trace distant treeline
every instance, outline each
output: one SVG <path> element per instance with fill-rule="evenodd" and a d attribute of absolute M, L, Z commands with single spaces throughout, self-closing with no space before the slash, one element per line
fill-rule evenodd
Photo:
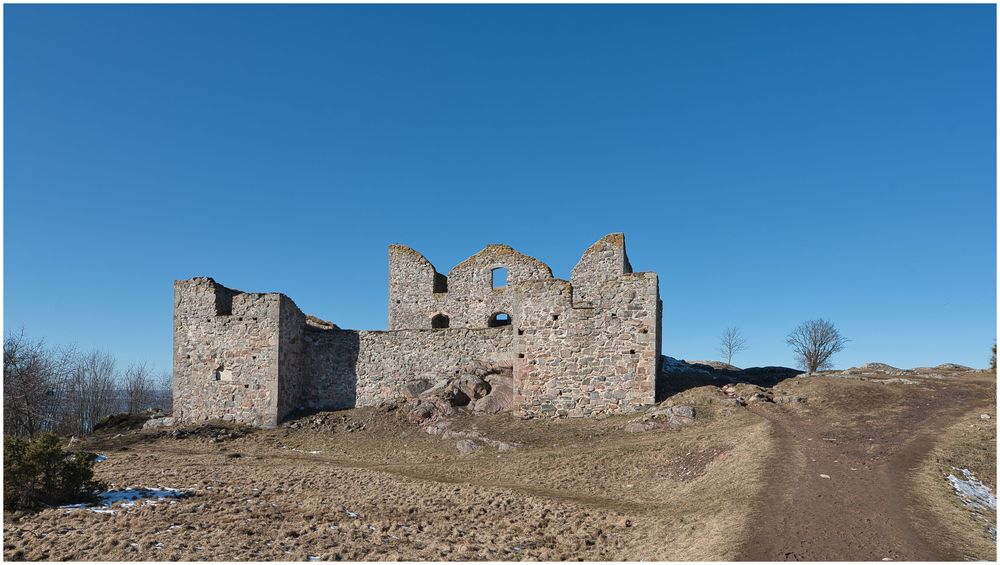
<path fill-rule="evenodd" d="M 112 354 L 102 351 L 81 352 L 74 347 L 56 347 L 47 345 L 42 339 L 34 340 L 21 333 L 5 336 L 3 344 L 3 374 L 4 434 L 31 437 L 47 432 L 63 435 L 75 435 L 91 432 L 95 423 L 110 415 L 121 413 L 141 413 L 151 408 L 171 411 L 171 375 L 164 373 L 154 375 L 144 362 L 122 368 Z"/>

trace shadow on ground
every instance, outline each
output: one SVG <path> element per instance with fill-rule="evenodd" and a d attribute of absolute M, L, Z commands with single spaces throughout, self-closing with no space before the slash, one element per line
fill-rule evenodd
<path fill-rule="evenodd" d="M 656 402 L 661 402 L 677 394 L 696 387 L 707 386 L 721 387 L 728 384 L 746 383 L 764 387 L 772 387 L 782 381 L 804 373 L 803 371 L 786 367 L 772 366 L 741 369 L 724 363 L 712 362 L 686 361 L 664 356 L 661 365 L 660 376 L 657 381 Z"/>

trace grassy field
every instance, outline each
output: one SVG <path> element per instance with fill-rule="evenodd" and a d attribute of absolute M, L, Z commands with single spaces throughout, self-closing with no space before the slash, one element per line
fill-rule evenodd
<path fill-rule="evenodd" d="M 968 468 L 995 491 L 995 374 L 956 372 L 906 381 L 831 376 L 788 378 L 761 390 L 774 398 L 797 396 L 801 401 L 739 405 L 734 396 L 758 390 L 742 384 L 726 393 L 718 386 L 678 386 L 666 402 L 696 407 L 694 423 L 631 434 L 624 429 L 633 417 L 522 421 L 509 415 L 475 416 L 461 411 L 452 418 L 452 432 L 474 433 L 513 450 L 484 447 L 470 453 L 459 452 L 457 436 L 431 435 L 394 409 L 366 408 L 304 416 L 272 430 L 254 430 L 217 424 L 141 431 L 110 429 L 84 439 L 84 447 L 108 456 L 95 466 L 97 477 L 117 487 L 162 487 L 190 490 L 190 497 L 109 509 L 114 512 L 53 508 L 34 513 L 4 513 L 4 558 L 13 560 L 730 560 L 760 554 L 764 559 L 879 556 L 925 555 L 993 559 L 996 545 L 984 532 L 996 513 L 975 517 L 960 505 L 944 476 L 954 467 Z"/>
<path fill-rule="evenodd" d="M 769 448 L 766 424 L 742 409 L 718 409 L 707 404 L 716 395 L 690 392 L 686 395 L 701 404 L 693 426 L 642 433 L 624 433 L 624 416 L 599 420 L 523 421 L 504 416 L 458 418 L 455 429 L 475 429 L 488 438 L 521 444 L 516 450 L 502 451 L 487 448 L 468 454 L 459 454 L 454 441 L 427 434 L 391 412 L 362 408 L 304 419 L 302 428 L 233 433 L 222 427 L 179 439 L 149 431 L 91 438 L 88 446 L 109 456 L 97 466 L 98 477 L 115 485 L 190 489 L 195 495 L 170 503 L 121 508 L 111 515 L 82 510 L 49 509 L 32 515 L 5 515 L 5 559 L 60 560 L 276 560 L 337 559 L 494 560 L 633 559 L 692 560 L 732 558 L 747 526 L 749 504 L 763 483 L 759 456 Z"/>

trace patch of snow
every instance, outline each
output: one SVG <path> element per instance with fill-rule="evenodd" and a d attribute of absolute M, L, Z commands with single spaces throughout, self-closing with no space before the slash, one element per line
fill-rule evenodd
<path fill-rule="evenodd" d="M 116 502 L 125 501 L 134 501 L 148 499 L 164 500 L 170 498 L 180 498 L 188 495 L 188 492 L 180 489 L 166 488 L 139 488 L 131 488 L 115 490 L 109 490 L 98 495 L 103 505 L 110 506 Z"/>
<path fill-rule="evenodd" d="M 947 475 L 947 480 L 951 483 L 957 495 L 967 507 L 977 510 L 996 510 L 997 504 L 996 498 L 989 486 L 985 485 L 975 477 L 973 473 L 967 469 L 958 469 L 953 467 L 953 470 L 960 471 L 965 478 L 961 479 L 951 474 Z"/>
<path fill-rule="evenodd" d="M 60 506 L 61 509 L 88 509 L 92 512 L 110 514 L 115 514 L 113 507 L 118 502 L 120 507 L 135 507 L 139 501 L 145 504 L 153 504 L 173 498 L 179 498 L 189 496 L 190 492 L 185 490 L 169 488 L 150 488 L 135 487 L 131 488 L 110 490 L 97 494 L 98 502 L 94 504 L 83 503 Z"/>
<path fill-rule="evenodd" d="M 307 560 L 310 561 L 319 561 L 321 557 L 317 556 L 307 556 Z"/>

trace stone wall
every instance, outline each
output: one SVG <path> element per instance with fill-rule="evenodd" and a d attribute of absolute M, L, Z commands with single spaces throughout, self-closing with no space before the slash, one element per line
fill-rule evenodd
<path fill-rule="evenodd" d="M 477 363 L 510 367 L 513 359 L 513 330 L 508 326 L 499 328 L 473 329 L 454 328 L 431 330 L 366 331 L 308 328 L 306 332 L 306 349 L 303 377 L 310 385 L 308 400 L 302 407 L 310 409 L 334 409 L 373 405 L 399 397 L 401 386 L 406 383 L 422 379 L 433 381 L 445 376 L 450 376 Z"/>
<path fill-rule="evenodd" d="M 292 300 L 286 296 L 279 294 L 279 336 L 278 359 L 278 397 L 276 423 L 301 407 L 311 394 L 311 384 L 304 370 L 306 317 Z"/>
<path fill-rule="evenodd" d="M 209 278 L 196 278 L 174 283 L 174 342 L 173 399 L 174 413 L 181 421 L 202 421 L 212 419 L 230 420 L 257 426 L 273 426 L 278 420 L 279 323 L 281 296 L 277 294 L 244 293 L 225 288 Z"/>
<path fill-rule="evenodd" d="M 271 428 L 291 413 L 301 410 L 336 409 L 373 405 L 399 397 L 402 384 L 419 379 L 437 380 L 480 363 L 505 367 L 513 365 L 513 331 L 511 326 L 477 329 L 454 328 L 433 330 L 361 331 L 334 329 L 309 321 L 291 299 L 278 293 L 246 293 L 226 288 L 207 277 L 175 282 L 174 403 L 176 418 L 185 422 L 224 420 Z"/>
<path fill-rule="evenodd" d="M 658 313 L 659 303 L 657 276 L 653 273 L 627 273 L 601 283 L 596 288 L 601 307 L 574 305 L 574 288 L 569 282 L 560 280 L 538 281 L 520 285 L 516 288 L 514 314 L 517 321 L 515 340 L 515 411 L 521 415 L 567 416 L 574 417 L 605 413 L 626 413 L 655 402 L 657 366 L 660 354 Z"/>

